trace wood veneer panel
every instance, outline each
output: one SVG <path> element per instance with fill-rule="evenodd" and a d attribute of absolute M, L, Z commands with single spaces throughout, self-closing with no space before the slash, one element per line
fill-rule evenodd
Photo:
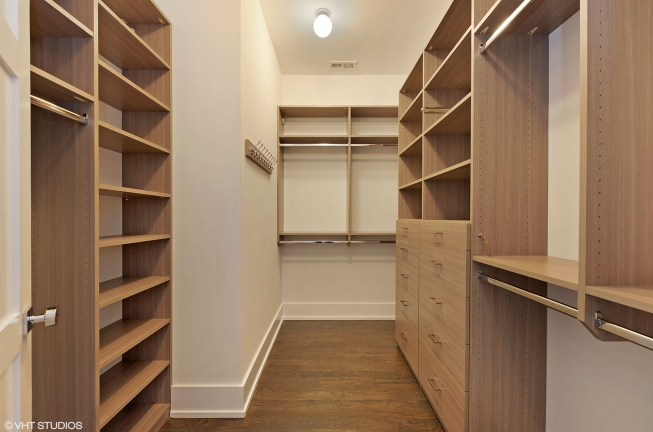
<path fill-rule="evenodd" d="M 30 73 L 31 95 L 39 97 L 51 102 L 86 102 L 93 101 L 94 97 L 90 94 L 69 84 L 62 80 L 34 66 L 30 66 Z"/>
<path fill-rule="evenodd" d="M 348 136 L 327 135 L 323 136 L 311 136 L 305 135 L 303 136 L 280 136 L 279 140 L 281 144 L 344 144 L 348 144 L 349 140 Z"/>
<path fill-rule="evenodd" d="M 340 118 L 344 117 L 348 117 L 349 109 L 348 107 L 338 106 L 283 106 L 279 107 L 281 118 L 293 117 L 304 118 L 323 118 L 336 117 Z"/>
<path fill-rule="evenodd" d="M 103 374 L 100 378 L 100 427 L 103 427 L 115 416 L 169 365 L 169 361 L 122 361 Z"/>
<path fill-rule="evenodd" d="M 443 170 L 470 159 L 471 157 L 470 135 L 430 135 L 424 137 L 424 175 L 427 176 Z"/>
<path fill-rule="evenodd" d="M 352 135 L 350 139 L 352 145 L 361 144 L 393 144 L 398 145 L 398 135 L 391 136 L 389 135 Z"/>
<path fill-rule="evenodd" d="M 543 305 L 489 284 L 483 283 L 473 276 L 470 303 L 470 349 L 469 430 L 480 430 L 540 432 L 545 431 L 546 393 L 547 308 Z M 473 275 L 477 270 L 489 276 L 545 297 L 547 290 L 546 283 L 475 263 Z"/>
<path fill-rule="evenodd" d="M 103 428 L 101 432 L 155 432 L 161 429 L 165 423 L 169 418 L 170 404 L 132 404 L 128 405 Z"/>
<path fill-rule="evenodd" d="M 422 177 L 422 160 L 421 156 L 403 156 L 403 155 L 399 157 L 399 185 L 400 187 L 415 181 Z"/>
<path fill-rule="evenodd" d="M 571 260 L 548 256 L 473 256 L 474 261 L 525 276 L 538 280 L 567 288 L 576 291 L 578 290 L 578 261 Z"/>
<path fill-rule="evenodd" d="M 399 114 L 398 107 L 396 106 L 361 106 L 357 107 L 351 107 L 351 118 L 397 118 Z"/>
<path fill-rule="evenodd" d="M 470 180 L 428 180 L 424 182 L 423 195 L 423 220 L 470 220 Z"/>
<path fill-rule="evenodd" d="M 166 149 L 171 150 L 172 133 L 171 132 L 171 114 L 166 112 L 123 112 L 123 130 L 139 137 L 143 139 L 154 143 Z"/>
<path fill-rule="evenodd" d="M 147 197 L 170 198 L 170 194 L 136 189 L 117 186 L 102 184 L 100 184 L 99 193 L 101 195 L 107 196 L 122 197 Z"/>
<path fill-rule="evenodd" d="M 124 235 L 108 236 L 100 237 L 99 244 L 98 242 L 100 248 L 124 245 L 135 243 L 148 242 L 163 240 L 166 240 L 170 238 L 170 234 L 154 234 L 150 235 Z"/>
<path fill-rule="evenodd" d="M 146 290 L 153 288 L 166 282 L 170 281 L 170 276 L 164 276 L 128 277 L 123 276 L 100 283 L 98 307 L 102 308 L 122 300 L 140 293 Z"/>
<path fill-rule="evenodd" d="M 99 54 L 107 59 L 121 69 L 145 69 L 149 70 L 156 69 L 170 69 L 169 64 L 146 43 L 136 32 L 131 30 L 116 14 L 100 0 L 98 8 L 98 18 Z"/>
<path fill-rule="evenodd" d="M 99 99 L 108 104 L 121 111 L 133 112 L 148 111 L 160 111 L 169 112 L 170 108 L 165 104 L 154 97 L 103 62 L 99 60 Z"/>
<path fill-rule="evenodd" d="M 423 92 L 420 92 L 416 98 L 412 102 L 405 112 L 403 112 L 399 121 L 402 122 L 412 122 L 421 121 L 422 117 L 423 97 Z"/>
<path fill-rule="evenodd" d="M 425 85 L 425 89 L 454 89 L 471 90 L 471 27 L 463 36 L 456 46 L 444 60 L 440 66 Z"/>
<path fill-rule="evenodd" d="M 452 107 L 450 111 L 449 111 L 433 124 L 429 129 L 424 132 L 424 135 L 466 135 L 471 133 L 471 93 L 470 93 Z"/>
<path fill-rule="evenodd" d="M 595 297 L 653 314 L 653 286 L 626 286 L 604 287 L 595 287 L 587 286 L 586 293 Z"/>
<path fill-rule="evenodd" d="M 612 297 L 612 293 L 606 293 L 605 289 L 601 290 L 595 290 L 594 287 L 588 287 L 588 291 L 596 293 L 606 297 L 611 297 L 620 302 L 629 303 L 635 305 L 641 308 L 636 308 L 606 299 L 593 296 L 588 293 L 585 297 L 585 317 L 578 317 L 584 320 L 587 328 L 591 331 L 594 336 L 603 341 L 623 341 L 623 339 L 610 333 L 600 330 L 596 327 L 595 318 L 596 312 L 601 312 L 602 318 L 606 321 L 626 328 L 649 337 L 653 337 L 653 313 L 650 312 L 650 307 L 647 303 L 643 308 L 641 295 L 636 300 L 631 297 L 627 299 Z M 647 295 L 647 302 L 651 298 Z M 622 296 L 625 294 L 617 294 Z"/>
<path fill-rule="evenodd" d="M 103 368 L 132 348 L 146 339 L 165 326 L 169 324 L 170 319 L 122 319 L 101 329 L 100 334 L 99 363 L 99 368 Z"/>
<path fill-rule="evenodd" d="M 476 235 L 472 245 L 472 255 L 547 255 L 548 205 L 548 37 L 539 35 L 531 36 L 512 35 L 501 40 L 482 56 L 476 48 L 475 55 L 472 152 L 473 156 L 473 219 L 474 231 L 483 233 L 488 242 L 486 246 Z"/>
<path fill-rule="evenodd" d="M 422 179 L 426 180 L 469 180 L 471 172 L 471 159 L 470 159 L 443 169 L 427 176 Z"/>
<path fill-rule="evenodd" d="M 96 424 L 95 335 L 96 310 L 95 305 L 95 212 L 94 198 L 95 181 L 92 168 L 94 162 L 93 127 L 76 123 L 41 108 L 31 107 L 31 214 L 32 304 L 35 313 L 42 313 L 49 307 L 56 306 L 62 316 L 55 327 L 35 326 L 32 331 L 32 396 L 34 421 L 50 421 L 63 418 L 75 419 L 94 429 Z M 92 122 L 94 115 L 92 103 L 61 103 L 65 108 L 78 112 L 86 112 Z M 52 397 L 62 392 L 76 397 Z"/>
<path fill-rule="evenodd" d="M 398 146 L 399 154 L 403 154 L 407 150 L 407 154 L 421 154 L 422 152 L 421 138 L 422 128 L 422 123 L 421 122 L 399 122 L 399 135 Z M 410 148 L 413 150 L 408 150 Z"/>
<path fill-rule="evenodd" d="M 170 83 L 171 71 L 161 70 L 126 70 L 122 73 L 125 77 L 141 89 L 164 105 L 169 107 L 171 100 L 171 87 Z"/>
<path fill-rule="evenodd" d="M 430 131 L 437 122 L 445 116 L 449 115 L 449 111 L 461 103 L 461 101 L 470 95 L 469 90 L 459 90 L 453 89 L 442 90 L 426 89 L 424 92 L 424 108 L 445 108 L 444 112 L 425 111 L 423 115 L 423 131 Z"/>
<path fill-rule="evenodd" d="M 160 25 L 140 24 L 138 25 L 130 24 L 138 36 L 170 66 L 172 58 L 171 51 L 171 26 L 167 25 Z"/>
<path fill-rule="evenodd" d="M 31 0 L 30 5 L 30 38 L 76 38 L 93 37 L 93 32 L 85 25 L 53 0 Z"/>
<path fill-rule="evenodd" d="M 452 50 L 464 32 L 470 26 L 471 20 L 472 0 L 454 0 L 444 16 L 432 38 L 428 41 L 427 48 L 431 47 L 435 50 Z"/>
<path fill-rule="evenodd" d="M 94 38 L 30 38 L 30 63 L 37 68 L 52 75 L 89 94 L 95 95 L 94 74 Z"/>
<path fill-rule="evenodd" d="M 420 134 L 411 142 L 410 142 L 400 150 L 400 156 L 421 156 L 423 151 L 422 146 L 422 135 Z M 414 133 L 411 131 L 404 131 L 404 140 L 408 139 Z M 407 123 L 406 126 L 410 125 L 416 130 L 422 124 L 415 124 Z M 401 145 L 398 146 L 401 148 Z"/>
<path fill-rule="evenodd" d="M 104 3 L 130 24 L 170 24 L 167 18 L 156 4 L 150 0 L 106 0 Z"/>
<path fill-rule="evenodd" d="M 101 121 L 98 121 L 99 127 L 99 146 L 122 154 L 139 153 L 169 153 L 169 150 L 137 136 Z"/>
<path fill-rule="evenodd" d="M 400 190 L 399 193 L 399 206 L 398 204 L 399 212 L 398 219 L 422 219 L 422 190 L 408 190 Z"/>

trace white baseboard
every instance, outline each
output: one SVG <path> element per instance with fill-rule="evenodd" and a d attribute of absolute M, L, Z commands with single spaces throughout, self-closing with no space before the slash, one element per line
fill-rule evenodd
<path fill-rule="evenodd" d="M 395 303 L 343 304 L 294 304 L 284 303 L 283 307 L 284 315 L 284 320 L 395 320 Z"/>
<path fill-rule="evenodd" d="M 228 386 L 183 386 L 172 385 L 172 400 L 170 417 L 175 418 L 244 418 L 248 409 L 253 394 L 267 359 L 274 344 L 283 320 L 283 306 L 281 306 L 275 319 L 272 323 L 244 380 L 240 385 Z"/>

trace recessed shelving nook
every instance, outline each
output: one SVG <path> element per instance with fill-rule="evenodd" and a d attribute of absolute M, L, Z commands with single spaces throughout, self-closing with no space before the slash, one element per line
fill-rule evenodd
<path fill-rule="evenodd" d="M 330 106 L 326 107 L 306 106 L 283 106 L 279 108 L 278 216 L 278 244 L 311 243 L 360 244 L 394 241 L 394 215 L 396 211 L 396 200 L 393 191 L 397 181 L 398 111 L 397 106 Z"/>
<path fill-rule="evenodd" d="M 32 207 L 33 305 L 37 310 L 57 305 L 61 315 L 58 325 L 46 333 L 34 328 L 34 373 L 33 410 L 35 422 L 67 418 L 82 422 L 85 430 L 120 431 L 157 431 L 169 417 L 170 406 L 171 316 L 171 53 L 170 22 L 151 0 L 31 0 L 31 93 L 54 108 L 32 107 Z M 85 117 L 85 122 L 76 122 L 57 114 L 57 107 Z M 65 392 L 66 398 L 51 398 L 51 394 Z"/>

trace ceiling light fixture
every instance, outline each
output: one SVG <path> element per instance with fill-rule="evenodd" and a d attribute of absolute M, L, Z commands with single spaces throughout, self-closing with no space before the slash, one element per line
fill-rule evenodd
<path fill-rule="evenodd" d="M 332 23 L 330 17 L 330 11 L 324 8 L 320 8 L 315 13 L 316 17 L 314 23 L 314 30 L 317 36 L 321 38 L 328 37 L 332 30 Z"/>

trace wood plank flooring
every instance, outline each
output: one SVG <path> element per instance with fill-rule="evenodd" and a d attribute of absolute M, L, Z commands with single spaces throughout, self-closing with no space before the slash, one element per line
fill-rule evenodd
<path fill-rule="evenodd" d="M 245 419 L 172 419 L 162 428 L 162 432 L 227 431 L 343 431 L 444 431 L 394 341 L 394 321 L 285 321 L 262 374 Z"/>

